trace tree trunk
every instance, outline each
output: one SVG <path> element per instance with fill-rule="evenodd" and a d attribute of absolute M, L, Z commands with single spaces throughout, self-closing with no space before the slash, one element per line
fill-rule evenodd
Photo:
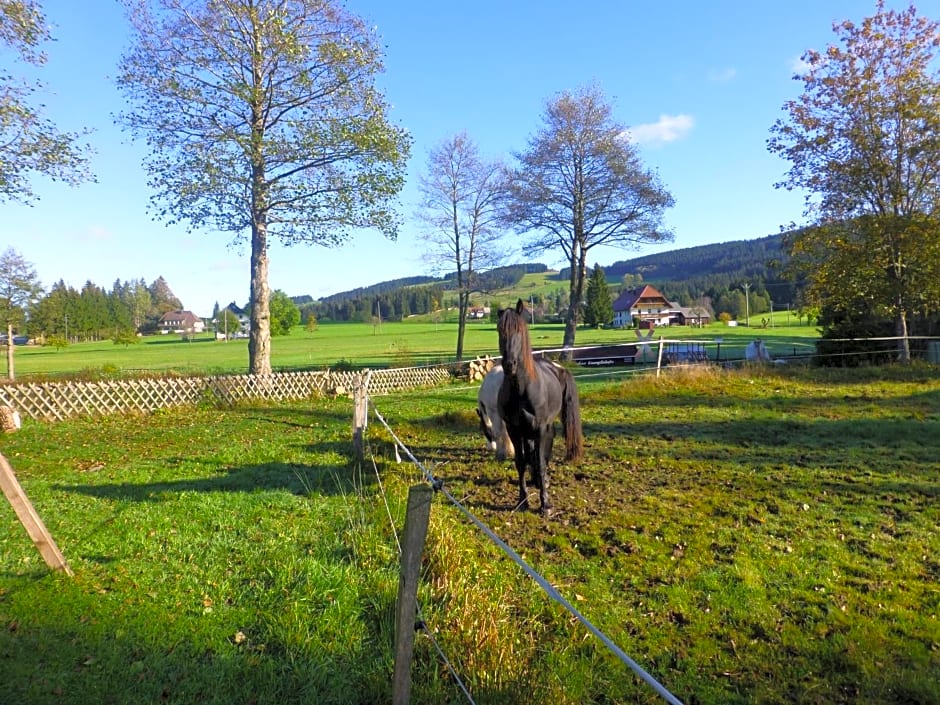
<path fill-rule="evenodd" d="M 569 303 L 565 321 L 565 327 L 563 339 L 563 347 L 567 349 L 573 347 L 576 335 L 578 298 L 576 294 L 577 288 L 577 258 L 574 249 L 569 262 L 570 271 L 569 284 Z M 566 350 L 561 359 L 570 361 L 573 357 L 573 353 Z"/>
<path fill-rule="evenodd" d="M 458 298 L 458 331 L 456 353 L 456 361 L 461 362 L 463 355 L 464 338 L 465 334 L 467 315 L 469 303 L 469 291 L 460 291 Z"/>
<path fill-rule="evenodd" d="M 584 284 L 586 272 L 586 260 L 587 252 L 581 245 L 572 249 L 570 287 L 570 299 L 564 338 L 564 347 L 569 348 L 574 346 L 577 326 L 580 316 L 580 311 L 584 293 Z M 563 359 L 570 360 L 573 356 L 573 352 L 566 352 Z"/>
<path fill-rule="evenodd" d="M 8 322 L 7 329 L 7 364 L 8 378 L 11 382 L 15 380 L 14 361 L 13 331 L 12 322 Z"/>
<path fill-rule="evenodd" d="M 268 280 L 268 260 L 266 242 L 266 224 L 262 222 L 252 227 L 252 245 L 250 265 L 250 307 L 249 356 L 249 373 L 255 375 L 270 375 L 272 371 L 270 358 L 271 350 L 270 316 Z"/>
<path fill-rule="evenodd" d="M 896 334 L 899 339 L 897 344 L 898 350 L 898 361 L 904 364 L 909 364 L 911 360 L 910 353 L 910 344 L 906 316 L 906 310 L 900 306 L 896 320 Z"/>

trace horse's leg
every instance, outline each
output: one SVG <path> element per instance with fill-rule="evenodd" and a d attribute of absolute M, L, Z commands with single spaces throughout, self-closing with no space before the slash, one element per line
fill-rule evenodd
<path fill-rule="evenodd" d="M 543 428 L 540 437 L 536 454 L 538 468 L 537 473 L 539 480 L 538 486 L 540 491 L 540 510 L 543 515 L 549 514 L 552 507 L 548 497 L 548 488 L 549 482 L 548 473 L 549 465 L 551 460 L 554 435 L 554 422 Z M 532 471 L 535 472 L 535 466 Z"/>
<path fill-rule="evenodd" d="M 525 509 L 529 509 L 528 498 L 528 494 L 525 475 L 526 469 L 526 457 L 528 454 L 524 449 L 521 453 L 517 451 L 515 459 L 515 463 L 518 475 L 518 481 L 519 499 L 518 503 L 521 508 Z M 526 449 L 526 443 L 521 446 Z"/>
<path fill-rule="evenodd" d="M 532 459 L 529 463 L 530 477 L 529 481 L 535 488 L 542 489 L 542 478 L 538 469 L 539 465 L 539 460 L 541 452 L 540 441 L 536 441 L 533 446 Z"/>
<path fill-rule="evenodd" d="M 513 453 L 513 444 L 510 439 L 507 427 L 502 418 L 498 410 L 491 416 L 491 430 L 495 442 L 496 458 L 499 461 L 503 461 L 509 458 Z"/>
<path fill-rule="evenodd" d="M 530 454 L 527 450 L 529 444 L 524 439 L 520 433 L 513 432 L 508 434 L 511 441 L 516 449 L 514 460 L 518 475 L 519 505 L 523 508 L 528 510 L 528 493 L 525 480 L 525 474 L 526 466 Z"/>

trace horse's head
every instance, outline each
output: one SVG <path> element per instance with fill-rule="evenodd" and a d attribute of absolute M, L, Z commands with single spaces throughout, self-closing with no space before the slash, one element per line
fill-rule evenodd
<path fill-rule="evenodd" d="M 529 374 L 534 374 L 532 367 L 532 354 L 527 327 L 524 315 L 525 308 L 522 299 L 519 299 L 515 308 L 500 310 L 497 327 L 499 338 L 499 346 L 503 369 L 507 375 L 512 376 L 518 374 L 518 368 L 522 365 Z"/>

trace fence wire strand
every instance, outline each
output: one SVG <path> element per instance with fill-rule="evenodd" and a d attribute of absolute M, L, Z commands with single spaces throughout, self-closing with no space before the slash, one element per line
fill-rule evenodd
<path fill-rule="evenodd" d="M 393 439 L 396 444 L 420 470 L 433 489 L 440 492 L 474 525 L 542 588 L 549 597 L 565 609 L 608 648 L 615 656 L 671 705 L 683 705 L 681 701 L 669 691 L 618 646 L 578 610 L 553 586 L 517 553 L 448 491 L 442 478 L 436 478 L 414 455 L 411 451 L 397 436 L 371 400 L 368 400 L 376 417 Z"/>
<path fill-rule="evenodd" d="M 458 674 L 452 663 L 445 653 L 429 627 L 419 600 L 416 604 L 417 622 L 416 627 L 426 635 L 437 653 L 440 660 L 445 666 L 469 702 L 475 705 L 474 699 Z M 391 511 L 375 458 L 370 449 L 370 458 L 389 521 L 390 526 L 397 546 L 399 556 L 401 556 L 402 549 L 398 532 Z M 398 447 L 396 444 L 396 458 L 401 462 L 398 453 Z"/>

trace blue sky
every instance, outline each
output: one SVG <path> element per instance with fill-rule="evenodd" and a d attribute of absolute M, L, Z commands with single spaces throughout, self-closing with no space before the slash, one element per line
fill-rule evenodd
<path fill-rule="evenodd" d="M 769 235 L 802 218 L 803 195 L 773 188 L 789 165 L 765 150 L 770 126 L 782 113 L 783 102 L 800 94 L 803 85 L 791 77 L 802 52 L 835 42 L 831 23 L 874 14 L 875 0 L 714 0 L 704 1 L 592 0 L 580 3 L 551 0 L 478 0 L 468 3 L 416 0 L 347 0 L 347 8 L 376 26 L 386 46 L 386 72 L 378 79 L 393 107 L 392 120 L 409 130 L 414 140 L 407 185 L 400 198 L 404 224 L 396 243 L 366 230 L 338 250 L 315 247 L 270 247 L 270 286 L 294 296 L 308 294 L 315 298 L 399 277 L 434 273 L 422 261 L 414 216 L 418 176 L 426 169 L 428 151 L 445 138 L 465 130 L 487 157 L 508 159 L 538 129 L 547 98 L 594 82 L 608 95 L 618 121 L 632 128 L 645 165 L 655 170 L 677 201 L 665 218 L 676 239 L 670 244 L 630 251 L 601 248 L 592 252 L 591 263 L 607 264 L 642 254 Z M 164 277 L 186 308 L 206 317 L 216 303 L 247 303 L 249 288 L 248 247 L 231 248 L 226 233 L 194 232 L 152 221 L 146 210 L 150 194 L 141 164 L 145 146 L 131 141 L 112 123 L 123 102 L 111 79 L 129 39 L 122 11 L 115 0 L 46 0 L 42 3 L 56 41 L 45 47 L 49 62 L 41 70 L 47 116 L 63 129 L 91 128 L 96 182 L 70 188 L 37 176 L 32 183 L 40 199 L 33 207 L 4 202 L 0 250 L 12 246 L 32 263 L 46 288 L 61 279 L 78 289 L 88 280 L 109 289 L 115 280 Z M 920 14 L 940 18 L 940 0 L 917 3 Z M 886 6 L 901 9 L 909 3 L 887 0 Z M 564 263 L 545 257 L 541 260 L 552 268 Z"/>

